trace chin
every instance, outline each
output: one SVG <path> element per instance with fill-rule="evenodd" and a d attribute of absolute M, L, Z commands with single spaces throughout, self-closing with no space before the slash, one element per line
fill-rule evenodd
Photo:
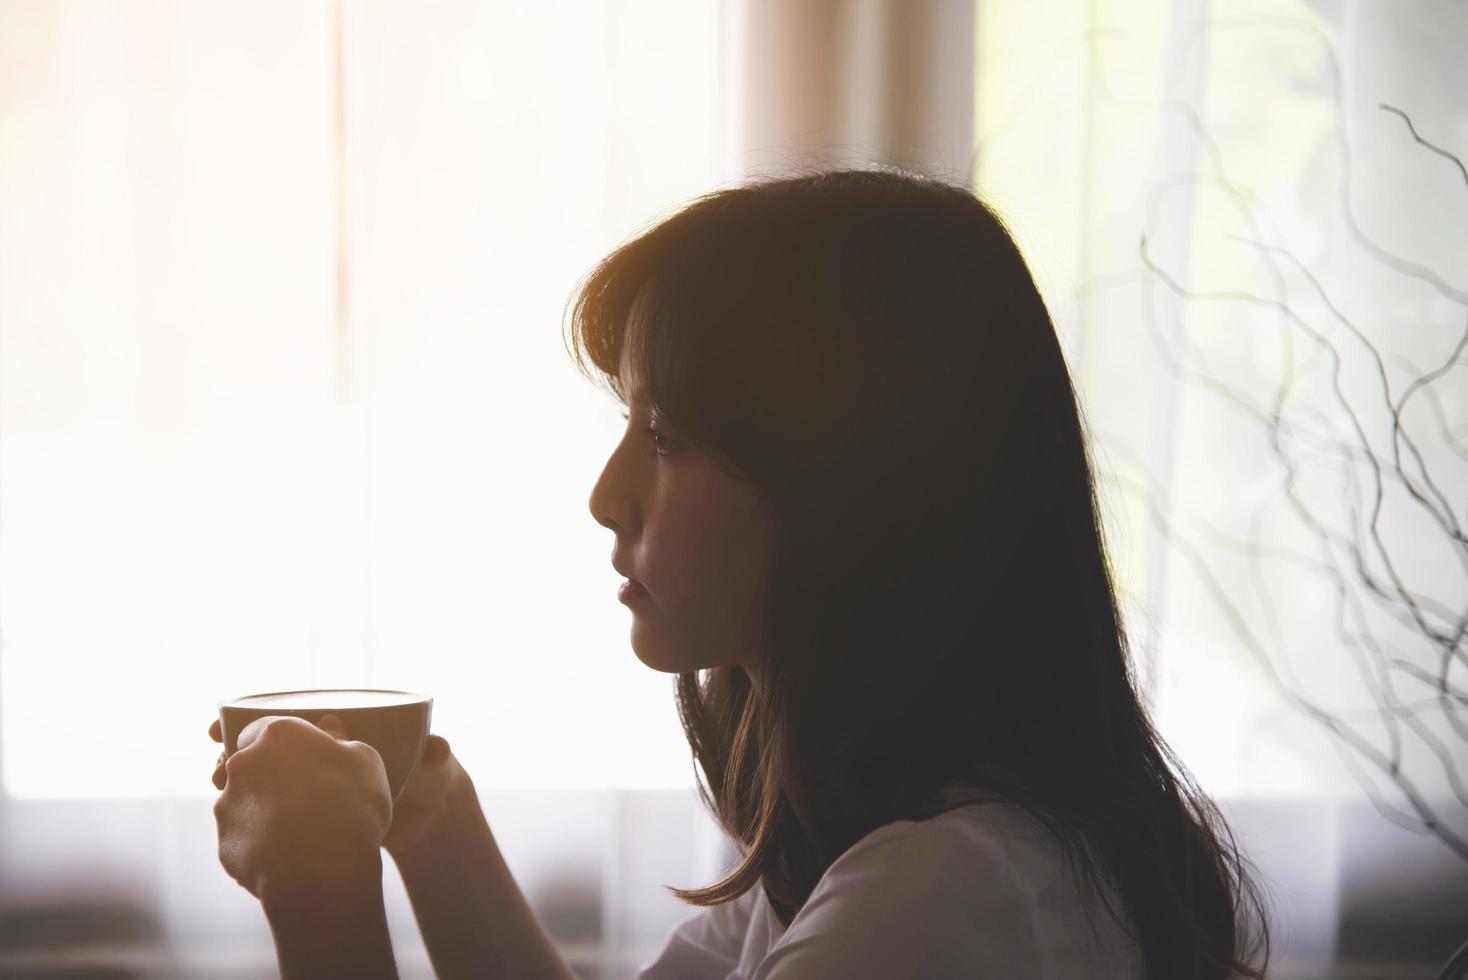
<path fill-rule="evenodd" d="M 676 674 L 701 670 L 724 665 L 726 661 L 709 662 L 709 657 L 693 658 L 663 642 L 643 635 L 634 622 L 631 639 L 631 645 L 634 653 L 640 662 L 652 669 L 663 673 Z"/>
<path fill-rule="evenodd" d="M 634 617 L 630 641 L 634 653 L 640 662 L 651 669 L 667 673 L 678 673 L 682 668 L 677 665 L 677 659 L 665 645 L 646 635 L 646 631 L 639 628 L 639 624 Z"/>
<path fill-rule="evenodd" d="M 646 666 L 657 671 L 670 674 L 676 674 L 697 668 L 686 666 L 677 662 L 677 658 L 664 655 L 664 651 L 646 651 L 634 645 L 634 652 L 639 660 Z"/>

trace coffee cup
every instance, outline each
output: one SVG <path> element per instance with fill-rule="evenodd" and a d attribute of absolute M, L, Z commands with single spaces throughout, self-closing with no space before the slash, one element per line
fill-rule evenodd
<path fill-rule="evenodd" d="M 372 745 L 383 761 L 393 801 L 397 801 L 421 758 L 431 722 L 432 698 L 408 692 L 366 689 L 323 689 L 255 694 L 219 702 L 220 725 L 225 759 L 236 751 L 240 733 L 252 720 L 268 716 L 286 716 L 302 718 L 314 724 L 327 714 L 336 715 L 346 728 L 346 737 Z"/>

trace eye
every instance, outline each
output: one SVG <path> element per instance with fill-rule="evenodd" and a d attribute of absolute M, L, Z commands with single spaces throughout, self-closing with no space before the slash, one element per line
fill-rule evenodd
<path fill-rule="evenodd" d="M 651 426 L 647 426 L 640 430 L 651 436 L 653 440 L 656 454 L 662 456 L 669 456 L 674 454 L 675 444 L 671 439 Z M 629 419 L 629 414 L 624 412 L 621 416 L 625 419 Z"/>
<path fill-rule="evenodd" d="M 655 447 L 655 451 L 658 455 L 665 456 L 672 455 L 670 440 L 649 426 L 645 431 L 653 437 Z"/>

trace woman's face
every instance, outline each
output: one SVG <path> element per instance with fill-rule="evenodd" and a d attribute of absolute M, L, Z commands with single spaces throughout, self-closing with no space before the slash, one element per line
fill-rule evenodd
<path fill-rule="evenodd" d="M 632 612 L 631 644 L 640 661 L 656 670 L 673 673 L 730 665 L 754 668 L 762 656 L 763 617 L 775 546 L 775 521 L 767 499 L 752 483 L 722 471 L 705 452 L 680 439 L 678 433 L 650 413 L 631 359 L 624 354 L 620 376 L 629 395 L 627 428 L 593 488 L 589 503 L 593 518 L 616 534 L 612 563 L 642 588 L 623 589 L 622 598 Z"/>

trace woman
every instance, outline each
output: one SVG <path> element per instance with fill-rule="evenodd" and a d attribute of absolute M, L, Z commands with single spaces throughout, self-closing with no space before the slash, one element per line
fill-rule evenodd
<path fill-rule="evenodd" d="M 707 803 L 743 855 L 721 882 L 673 893 L 703 909 L 680 925 L 640 976 L 799 980 L 822 977 L 1262 977 L 1268 938 L 1261 904 L 1223 822 L 1157 736 L 1136 696 L 1100 532 L 1080 413 L 1049 314 L 1001 220 L 966 189 L 896 173 L 853 170 L 764 182 L 710 194 L 612 253 L 587 279 L 571 307 L 569 345 L 583 372 L 600 377 L 628 408 L 628 427 L 591 494 L 591 514 L 613 532 L 635 654 L 651 668 L 677 674 L 678 707 Z M 391 975 L 391 953 L 382 924 L 379 843 L 399 864 L 435 966 L 442 976 L 569 977 L 506 868 L 464 773 L 439 739 L 394 813 L 370 748 L 283 718 L 258 726 L 231 760 L 217 811 L 223 864 L 264 903 L 285 974 Z M 352 935 L 350 955 L 328 938 Z"/>

